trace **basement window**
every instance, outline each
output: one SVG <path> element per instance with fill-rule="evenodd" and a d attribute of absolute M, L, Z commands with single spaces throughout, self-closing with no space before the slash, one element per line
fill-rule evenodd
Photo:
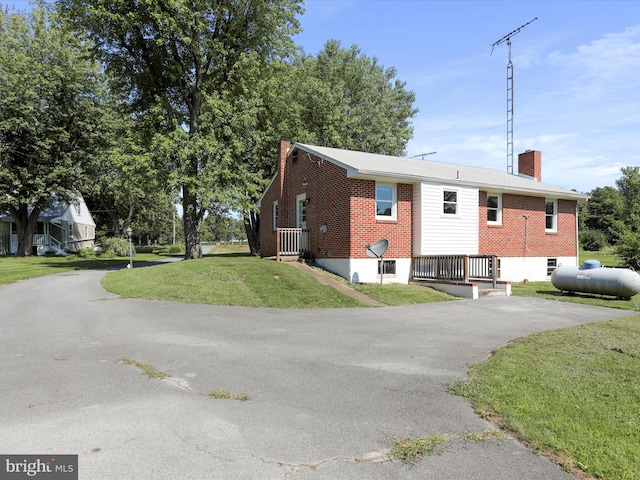
<path fill-rule="evenodd" d="M 382 274 L 381 273 L 385 275 L 389 274 L 394 275 L 396 274 L 396 261 L 394 260 L 382 260 L 382 262 L 378 262 L 378 275 Z"/>
<path fill-rule="evenodd" d="M 557 268 L 557 258 L 548 258 L 547 261 L 547 276 L 550 277 L 555 269 Z"/>

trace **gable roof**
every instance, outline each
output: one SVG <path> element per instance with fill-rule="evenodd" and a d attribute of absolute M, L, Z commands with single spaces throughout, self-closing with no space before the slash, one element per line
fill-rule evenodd
<path fill-rule="evenodd" d="M 578 200 L 589 198 L 587 195 L 540 182 L 532 178 L 515 175 L 500 170 L 413 159 L 325 147 L 294 143 L 292 147 L 316 156 L 346 169 L 348 178 L 376 179 L 389 181 L 394 180 L 406 183 L 424 182 L 433 182 L 473 186 L 494 191 Z"/>
<path fill-rule="evenodd" d="M 92 216 L 81 194 L 78 194 L 74 202 L 68 203 L 60 200 L 56 198 L 50 207 L 40 212 L 38 218 L 37 222 L 47 222 L 56 223 L 59 221 L 64 220 L 85 225 L 96 226 Z M 13 219 L 9 213 L 0 213 L 0 221 L 5 222 L 12 222 Z M 78 202 L 81 206 L 81 212 L 79 215 L 72 206 Z M 31 205 L 28 210 L 30 215 L 32 211 Z"/>

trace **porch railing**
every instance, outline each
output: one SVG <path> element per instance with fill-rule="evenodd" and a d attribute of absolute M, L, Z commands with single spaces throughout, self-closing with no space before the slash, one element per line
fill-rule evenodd
<path fill-rule="evenodd" d="M 439 255 L 435 256 L 421 256 L 412 258 L 412 278 L 418 280 L 439 280 L 469 282 L 472 281 L 491 281 L 494 288 L 496 287 L 498 277 L 497 258 L 495 255 Z"/>
<path fill-rule="evenodd" d="M 0 234 L 0 254 L 8 254 L 10 251 L 10 234 Z"/>
<path fill-rule="evenodd" d="M 61 249 L 61 242 L 53 236 L 49 234 L 39 234 L 37 233 L 33 235 L 32 246 L 43 247 L 54 246 Z M 18 234 L 11 234 L 11 245 L 12 249 L 16 249 L 18 244 Z"/>
<path fill-rule="evenodd" d="M 309 234 L 308 230 L 299 228 L 277 228 L 277 249 L 276 260 L 280 262 L 281 256 L 297 256 L 309 251 Z"/>

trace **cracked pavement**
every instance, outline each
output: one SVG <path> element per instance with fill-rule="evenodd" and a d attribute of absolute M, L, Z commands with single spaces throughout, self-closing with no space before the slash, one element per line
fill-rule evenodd
<path fill-rule="evenodd" d="M 574 478 L 544 457 L 536 455 L 509 437 L 483 442 L 462 441 L 465 432 L 481 433 L 492 426 L 477 416 L 465 400 L 446 393 L 445 384 L 466 378 L 466 364 L 484 359 L 491 350 L 528 333 L 627 316 L 628 312 L 527 298 L 497 297 L 401 307 L 292 310 L 227 307 L 122 299 L 103 290 L 99 282 L 105 271 L 61 273 L 0 287 L 0 452 L 4 454 L 79 454 L 79 479 L 257 479 L 417 479 L 566 480 Z M 453 438 L 437 455 L 427 456 L 411 467 L 388 457 L 388 449 L 393 439 L 439 434 Z M 132 358 L 169 374 L 169 380 L 150 379 L 122 359 Z M 215 390 L 249 394 L 249 401 L 214 399 L 203 393 Z"/>

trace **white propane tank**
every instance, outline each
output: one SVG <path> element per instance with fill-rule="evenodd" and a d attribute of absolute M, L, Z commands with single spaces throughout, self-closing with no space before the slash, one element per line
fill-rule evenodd
<path fill-rule="evenodd" d="M 600 262 L 596 260 L 586 260 L 581 267 L 573 266 L 558 266 L 551 275 L 551 283 L 561 291 L 592 293 L 628 298 L 640 292 L 640 275 L 632 269 L 601 267 Z"/>

